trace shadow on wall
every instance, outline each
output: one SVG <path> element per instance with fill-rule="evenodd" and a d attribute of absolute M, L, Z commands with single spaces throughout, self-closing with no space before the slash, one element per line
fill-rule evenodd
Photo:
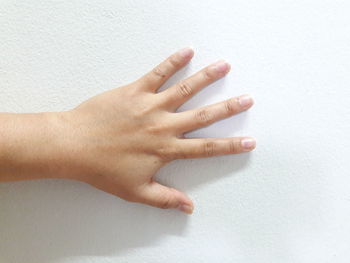
<path fill-rule="evenodd" d="M 162 210 L 135 203 L 130 203 L 96 189 L 86 184 L 70 180 L 45 179 L 45 180 L 5 183 L 0 186 L 0 192 L 3 200 L 11 200 L 0 204 L 1 214 L 1 227 L 0 262 L 7 262 L 25 263 L 50 262 L 62 258 L 78 256 L 105 256 L 109 254 L 121 255 L 131 249 L 143 247 L 151 247 L 158 244 L 164 237 L 171 235 L 185 236 L 187 221 L 191 218 L 180 212 L 172 210 Z M 198 185 L 233 173 L 243 167 L 249 155 L 225 156 L 208 159 L 186 160 L 196 162 L 190 166 L 183 164 L 164 167 L 162 172 L 169 175 L 174 182 L 184 181 L 185 191 Z M 217 160 L 225 162 L 225 166 L 217 170 Z"/>

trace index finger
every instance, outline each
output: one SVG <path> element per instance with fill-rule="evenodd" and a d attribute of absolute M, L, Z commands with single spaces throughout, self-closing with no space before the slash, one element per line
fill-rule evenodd
<path fill-rule="evenodd" d="M 148 91 L 155 92 L 173 75 L 179 70 L 185 66 L 191 59 L 195 53 L 191 47 L 187 47 L 180 50 L 170 56 L 154 68 L 149 72 L 136 81 L 140 83 L 140 88 Z"/>

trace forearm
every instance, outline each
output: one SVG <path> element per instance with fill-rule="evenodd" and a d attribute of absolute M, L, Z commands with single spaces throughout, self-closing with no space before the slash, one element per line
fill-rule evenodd
<path fill-rule="evenodd" d="M 59 169 L 61 162 L 61 153 L 62 151 L 58 136 L 60 132 L 60 126 L 55 113 L 40 113 L 30 114 L 8 113 L 0 113 L 0 181 L 10 181 L 25 180 L 43 178 L 53 178 L 63 175 L 59 173 Z"/>

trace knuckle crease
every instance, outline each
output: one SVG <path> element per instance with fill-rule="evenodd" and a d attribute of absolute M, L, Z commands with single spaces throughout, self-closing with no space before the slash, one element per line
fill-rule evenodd
<path fill-rule="evenodd" d="M 209 157 L 214 155 L 215 146 L 215 142 L 211 141 L 206 141 L 204 144 L 204 149 L 206 156 L 208 156 Z"/>
<path fill-rule="evenodd" d="M 192 94 L 192 90 L 190 86 L 189 86 L 187 82 L 184 81 L 178 84 L 178 91 L 182 97 L 188 97 Z"/>
<path fill-rule="evenodd" d="M 159 66 L 158 66 L 153 69 L 153 73 L 158 77 L 162 79 L 166 77 L 166 74 L 161 70 Z"/>

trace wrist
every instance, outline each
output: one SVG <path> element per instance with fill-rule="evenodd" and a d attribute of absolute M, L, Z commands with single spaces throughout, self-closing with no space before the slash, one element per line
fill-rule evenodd
<path fill-rule="evenodd" d="M 66 113 L 60 113 L 49 112 L 45 113 L 22 114 L 16 113 L 5 113 L 0 115 L 1 122 L 0 133 L 0 181 L 6 181 L 23 180 L 45 178 L 60 178 L 64 177 L 68 178 L 69 176 L 63 169 L 65 165 L 64 161 L 67 157 L 65 156 L 66 146 L 63 139 L 66 131 L 64 117 Z"/>

